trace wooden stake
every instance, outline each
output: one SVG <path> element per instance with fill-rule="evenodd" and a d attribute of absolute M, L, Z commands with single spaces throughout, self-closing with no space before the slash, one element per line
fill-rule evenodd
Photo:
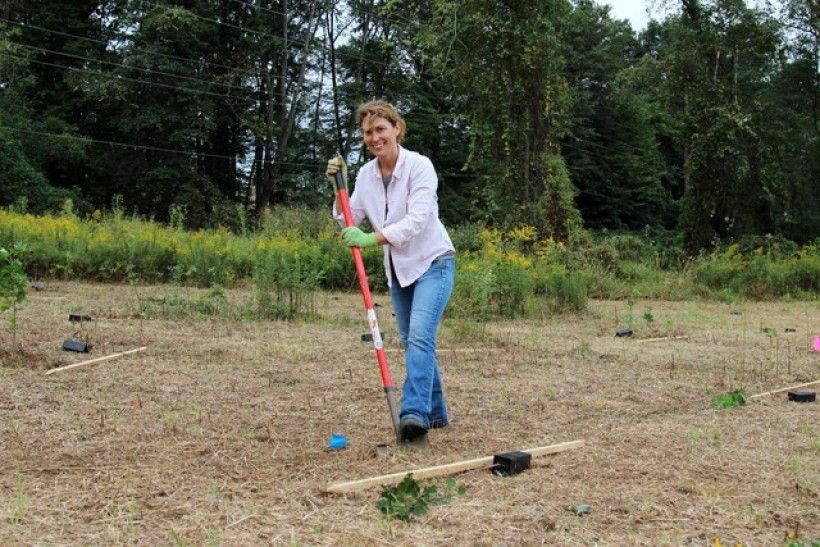
<path fill-rule="evenodd" d="M 77 363 L 64 366 L 46 371 L 44 375 L 49 375 L 58 372 L 93 364 L 127 355 L 146 350 L 147 346 L 125 351 L 84 361 Z"/>
<path fill-rule="evenodd" d="M 465 347 L 463 348 L 437 348 L 436 351 L 438 353 L 459 353 L 480 352 L 499 351 L 503 351 L 507 348 L 489 347 L 479 347 L 475 348 L 471 347 Z M 386 348 L 385 351 L 388 352 L 401 352 L 405 350 L 399 348 Z"/>
<path fill-rule="evenodd" d="M 666 336 L 668 337 L 649 338 L 636 340 L 636 343 L 647 343 L 663 341 L 670 340 L 679 340 L 688 339 L 690 336 Z"/>
<path fill-rule="evenodd" d="M 407 474 L 411 474 L 415 480 L 441 476 L 451 475 L 470 470 L 492 467 L 494 456 L 489 456 L 463 461 L 430 467 L 404 471 L 380 476 L 345 482 L 331 484 L 323 490 L 327 493 L 343 493 L 356 491 L 373 486 L 392 484 L 396 484 L 402 481 Z M 536 456 L 557 453 L 583 447 L 585 443 L 582 439 L 547 446 L 528 449 L 521 451 Z"/>
<path fill-rule="evenodd" d="M 820 383 L 820 380 L 814 380 L 816 381 L 809 382 L 802 384 L 792 386 L 778 389 L 753 395 L 748 398 L 751 399 L 759 398 L 770 395 L 792 390 L 810 386 L 814 384 Z"/>

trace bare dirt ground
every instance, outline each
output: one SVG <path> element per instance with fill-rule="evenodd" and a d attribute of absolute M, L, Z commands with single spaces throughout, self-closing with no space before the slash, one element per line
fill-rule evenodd
<path fill-rule="evenodd" d="M 810 339 L 820 333 L 819 303 L 592 302 L 588 314 L 482 324 L 446 319 L 440 338 L 442 370 L 451 408 L 451 426 L 430 433 L 431 448 L 425 452 L 393 451 L 389 457 L 376 459 L 373 446 L 393 439 L 372 348 L 359 340 L 365 330 L 358 294 L 324 294 L 316 298 L 319 320 L 295 323 L 227 320 L 217 317 L 139 318 L 141 300 L 173 292 L 195 297 L 197 290 L 166 286 L 138 287 L 52 282 L 40 293 L 31 292 L 20 314 L 15 353 L 4 325 L 0 346 L 0 544 L 174 544 L 255 545 L 259 544 L 712 545 L 717 537 L 725 545 L 779 545 L 792 536 L 808 544 L 820 537 L 820 403 L 790 403 L 783 392 L 732 410 L 714 410 L 712 396 L 739 387 L 751 394 L 820 379 L 820 354 L 810 351 Z M 587 441 L 583 449 L 533 459 L 533 469 L 506 479 L 478 470 L 457 476 L 468 492 L 408 523 L 386 518 L 376 508 L 379 488 L 342 496 L 321 494 L 326 484 L 578 439 Z M 68 312 L 90 313 L 95 320 L 83 329 L 95 346 L 88 356 L 60 351 L 62 341 L 78 330 L 68 322 Z M 387 296 L 378 296 L 379 313 L 397 386 L 404 378 Z M 50 368 L 141 346 L 147 351 L 86 367 L 44 376 Z M 347 434 L 350 447 L 337 453 L 326 450 L 331 432 Z M 631 339 L 615 338 L 615 330 L 625 323 L 636 329 Z M 639 344 L 638 338 L 688 336 L 684 339 Z M 228 302 L 244 301 L 249 291 L 227 291 Z M 584 502 L 591 512 L 579 517 L 568 509 Z M 444 478 L 423 482 L 442 486 Z"/>

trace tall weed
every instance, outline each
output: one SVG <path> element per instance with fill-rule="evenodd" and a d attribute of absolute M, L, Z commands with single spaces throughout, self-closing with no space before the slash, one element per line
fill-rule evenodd
<path fill-rule="evenodd" d="M 281 239 L 266 241 L 257 251 L 253 272 L 253 278 L 255 285 L 255 312 L 259 317 L 267 319 L 292 319 L 298 316 L 315 312 L 314 295 L 324 274 L 324 259 L 318 247 L 305 243 Z"/>

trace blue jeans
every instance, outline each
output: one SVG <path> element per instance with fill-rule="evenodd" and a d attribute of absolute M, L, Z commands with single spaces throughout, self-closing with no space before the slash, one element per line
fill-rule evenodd
<path fill-rule="evenodd" d="M 438 328 L 453 287 L 455 268 L 454 256 L 437 258 L 420 278 L 407 287 L 401 287 L 394 274 L 391 283 L 391 297 L 402 344 L 405 349 L 406 378 L 403 386 L 400 416 L 414 416 L 429 428 L 446 426 L 449 420 L 436 353 L 436 337 Z"/>

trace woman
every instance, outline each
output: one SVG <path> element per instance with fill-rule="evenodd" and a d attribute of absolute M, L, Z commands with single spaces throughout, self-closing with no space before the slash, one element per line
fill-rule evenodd
<path fill-rule="evenodd" d="M 405 442 L 423 441 L 428 429 L 447 426 L 449 420 L 436 353 L 436 333 L 453 286 L 455 266 L 454 247 L 445 228 L 438 217 L 437 191 L 437 176 L 430 160 L 421 154 L 400 147 L 407 126 L 393 105 L 384 101 L 371 101 L 358 106 L 357 117 L 366 147 L 375 157 L 360 169 L 350 203 L 354 226 L 367 217 L 375 232 L 364 232 L 356 226 L 345 228 L 342 233 L 347 245 L 363 247 L 381 245 L 384 250 L 384 266 L 400 335 L 405 351 L 406 379 L 403 386 L 400 414 L 400 437 Z M 335 175 L 340 171 L 346 180 L 346 167 L 342 158 L 338 156 L 329 160 L 326 173 L 335 190 Z M 341 205 L 337 196 L 333 211 L 335 219 L 342 223 Z"/>

